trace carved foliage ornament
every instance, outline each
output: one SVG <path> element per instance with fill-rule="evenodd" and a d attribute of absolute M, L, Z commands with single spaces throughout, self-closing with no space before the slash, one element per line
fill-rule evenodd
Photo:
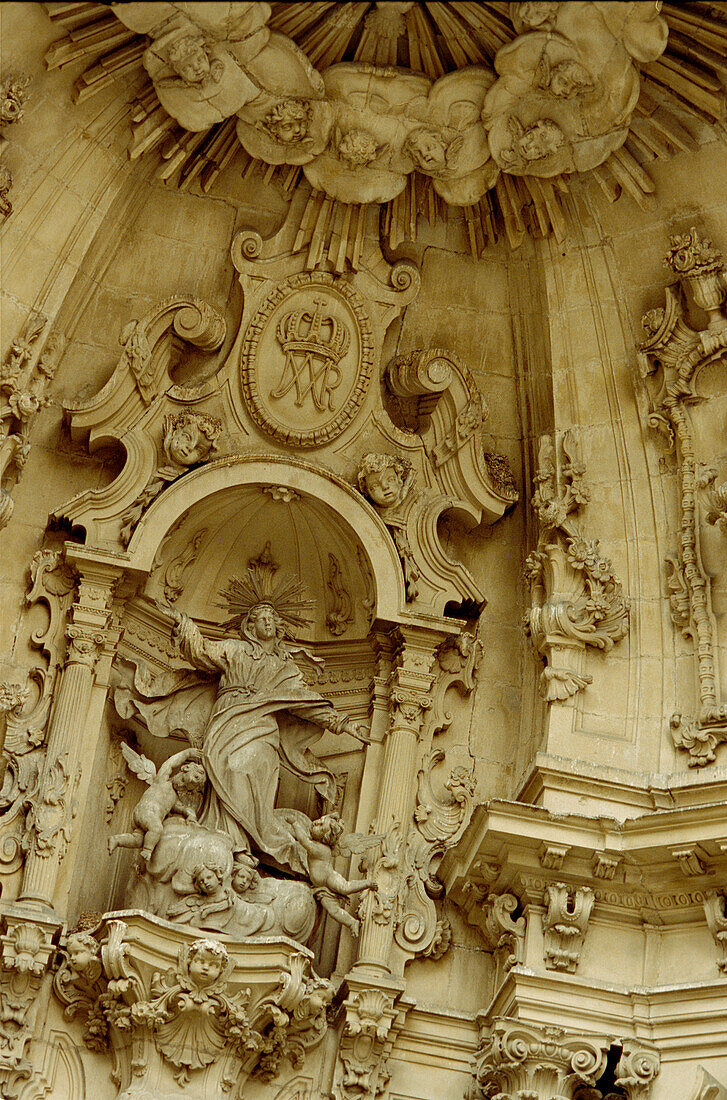
<path fill-rule="evenodd" d="M 574 655 L 590 646 L 607 651 L 625 636 L 628 628 L 628 605 L 609 559 L 601 555 L 598 541 L 585 538 L 571 517 L 590 497 L 582 479 L 585 471 L 573 431 L 567 431 L 560 442 L 560 453 L 549 436 L 542 436 L 532 505 L 540 522 L 538 546 L 526 559 L 526 576 L 530 585 L 531 607 L 525 618 L 526 630 L 548 663 L 541 676 L 541 694 L 550 702 L 566 700 L 588 685 L 592 680 L 575 661 Z"/>
<path fill-rule="evenodd" d="M 321 446 L 344 432 L 365 399 L 373 368 L 373 336 L 362 298 L 352 286 L 325 273 L 303 274 L 286 278 L 266 300 L 248 325 L 241 356 L 241 376 L 243 393 L 252 418 L 263 431 L 279 441 L 297 447 Z"/>
<path fill-rule="evenodd" d="M 254 1071 L 269 1080 L 281 1070 L 284 1056 L 300 1066 L 307 1050 L 321 1041 L 326 1030 L 326 1009 L 334 992 L 330 983 L 309 973 L 309 959 L 300 952 L 289 953 L 285 967 L 262 985 L 254 959 L 245 962 L 251 986 L 242 988 L 233 973 L 241 948 L 235 944 L 235 956 L 216 938 L 200 938 L 181 944 L 176 965 L 165 971 L 151 971 L 124 942 L 127 931 L 123 921 L 109 921 L 106 942 L 101 945 L 96 934 L 78 930 L 69 934 L 53 984 L 55 994 L 66 1007 L 66 1017 L 82 1019 L 85 1044 L 94 1051 L 105 1051 L 114 1035 L 127 1047 L 129 1037 L 132 1074 L 143 1078 L 150 1067 L 149 1041 L 180 1085 L 185 1086 L 197 1072 L 218 1063 L 221 1090 L 227 1091 Z"/>
<path fill-rule="evenodd" d="M 546 1097 L 561 1100 L 576 1100 L 586 1096 L 591 1100 L 608 1100 L 615 1096 L 607 1085 L 603 1092 L 598 1086 L 609 1064 L 615 1062 L 614 1080 L 616 1095 L 632 1100 L 647 1100 L 652 1084 L 660 1069 L 660 1056 L 650 1044 L 628 1039 L 618 1044 L 604 1036 L 574 1033 L 561 1028 L 523 1023 L 505 1018 L 489 1020 L 483 1015 L 480 1019 L 480 1044 L 475 1055 L 475 1079 L 479 1088 L 478 1097 L 502 1100 Z"/>
<path fill-rule="evenodd" d="M 725 517 L 724 486 L 717 483 L 717 472 L 700 459 L 697 434 L 688 407 L 701 399 L 694 387 L 700 368 L 721 358 L 727 345 L 727 318 L 724 312 L 727 283 L 724 264 L 718 251 L 693 226 L 688 233 L 672 236 L 665 264 L 679 279 L 677 287 L 667 287 L 665 307 L 648 311 L 641 320 L 647 337 L 639 347 L 641 369 L 650 389 L 650 424 L 666 434 L 669 444 L 676 446 L 679 485 L 680 549 L 667 558 L 667 584 L 674 623 L 693 640 L 697 656 L 698 688 L 697 713 L 693 722 L 683 723 L 681 714 L 673 714 L 670 723 L 675 744 L 688 753 L 689 766 L 703 766 L 714 760 L 716 745 L 727 739 L 727 706 L 720 693 L 717 675 L 717 644 L 711 602 L 710 582 L 701 558 L 699 531 L 700 513 L 711 524 L 724 531 Z M 708 323 L 704 329 L 694 329 L 686 319 L 684 294 L 708 315 Z"/>

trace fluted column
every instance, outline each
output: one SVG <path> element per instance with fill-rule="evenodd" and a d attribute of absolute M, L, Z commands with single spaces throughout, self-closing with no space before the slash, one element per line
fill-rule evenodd
<path fill-rule="evenodd" d="M 399 899 L 403 887 L 403 861 L 416 798 L 416 777 L 419 761 L 419 740 L 426 711 L 431 704 L 432 670 L 437 648 L 445 636 L 442 632 L 422 627 L 402 627 L 399 631 L 399 645 L 390 679 L 390 722 L 385 745 L 374 831 L 385 837 L 372 862 L 370 870 L 379 890 L 366 896 L 358 960 L 354 970 L 384 976 L 392 971 L 390 959 Z"/>
<path fill-rule="evenodd" d="M 79 572 L 78 594 L 70 612 L 66 634 L 68 641 L 65 663 L 58 679 L 46 742 L 46 757 L 38 793 L 28 813 L 27 822 L 27 853 L 20 902 L 33 902 L 53 912 L 57 882 L 70 840 L 74 811 L 74 795 L 80 774 L 80 748 L 84 741 L 86 721 L 94 682 L 96 665 L 107 643 L 112 593 L 120 574 L 119 567 L 105 561 L 87 560 L 75 561 Z"/>

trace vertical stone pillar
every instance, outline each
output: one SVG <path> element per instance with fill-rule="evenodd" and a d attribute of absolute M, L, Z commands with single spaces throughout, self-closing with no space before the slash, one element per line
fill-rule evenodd
<path fill-rule="evenodd" d="M 119 566 L 102 560 L 90 560 L 76 555 L 79 580 L 77 597 L 71 609 L 66 634 L 68 642 L 65 664 L 59 676 L 47 735 L 45 764 L 37 796 L 28 813 L 27 853 L 22 888 L 18 901 L 40 908 L 62 919 L 63 914 L 55 912 L 54 899 L 58 879 L 70 838 L 75 809 L 74 794 L 80 775 L 80 749 L 85 737 L 85 725 L 94 681 L 95 667 L 107 640 L 113 588 L 120 576 Z"/>
<path fill-rule="evenodd" d="M 431 704 L 432 669 L 437 649 L 445 636 L 442 631 L 421 626 L 399 627 L 399 643 L 390 680 L 390 724 L 386 739 L 379 787 L 378 808 L 373 830 L 385 836 L 371 869 L 379 890 L 366 896 L 358 960 L 354 968 L 357 973 L 380 977 L 391 972 L 390 958 L 397 914 L 397 905 L 402 887 L 402 864 L 415 804 L 420 735 L 425 713 Z"/>

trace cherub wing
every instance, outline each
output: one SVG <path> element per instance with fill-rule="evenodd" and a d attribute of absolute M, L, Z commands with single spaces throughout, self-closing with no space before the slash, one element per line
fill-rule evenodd
<path fill-rule="evenodd" d="M 149 785 L 153 782 L 157 775 L 157 771 L 153 762 L 143 755 L 139 754 L 132 749 L 126 742 L 121 744 L 121 750 L 129 768 L 132 772 Z"/>
<path fill-rule="evenodd" d="M 380 844 L 386 837 L 382 834 L 372 834 L 350 833 L 342 836 L 339 840 L 336 846 L 336 853 L 341 855 L 350 854 L 360 854 Z"/>

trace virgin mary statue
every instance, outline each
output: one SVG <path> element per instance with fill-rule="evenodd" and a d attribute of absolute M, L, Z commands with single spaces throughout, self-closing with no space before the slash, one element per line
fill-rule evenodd
<path fill-rule="evenodd" d="M 330 703 L 306 683 L 285 640 L 286 623 L 271 599 L 254 603 L 238 617 L 240 635 L 216 641 L 205 638 L 190 617 L 170 608 L 174 621 L 173 636 L 186 660 L 200 673 L 216 677 L 212 685 L 198 677 L 191 687 L 189 674 L 171 690 L 159 691 L 157 685 L 147 684 L 144 691 L 117 693 L 117 708 L 139 714 L 153 735 L 164 737 L 179 729 L 201 746 L 209 781 L 205 801 L 199 816 L 200 825 L 230 834 L 236 851 L 249 849 L 249 841 L 279 862 L 305 873 L 305 859 L 288 820 L 292 811 L 275 809 L 281 761 L 302 781 L 313 784 L 329 800 L 335 793 L 334 777 L 310 751 L 310 744 L 327 731 L 362 736 Z M 237 581 L 238 592 L 245 583 Z"/>

